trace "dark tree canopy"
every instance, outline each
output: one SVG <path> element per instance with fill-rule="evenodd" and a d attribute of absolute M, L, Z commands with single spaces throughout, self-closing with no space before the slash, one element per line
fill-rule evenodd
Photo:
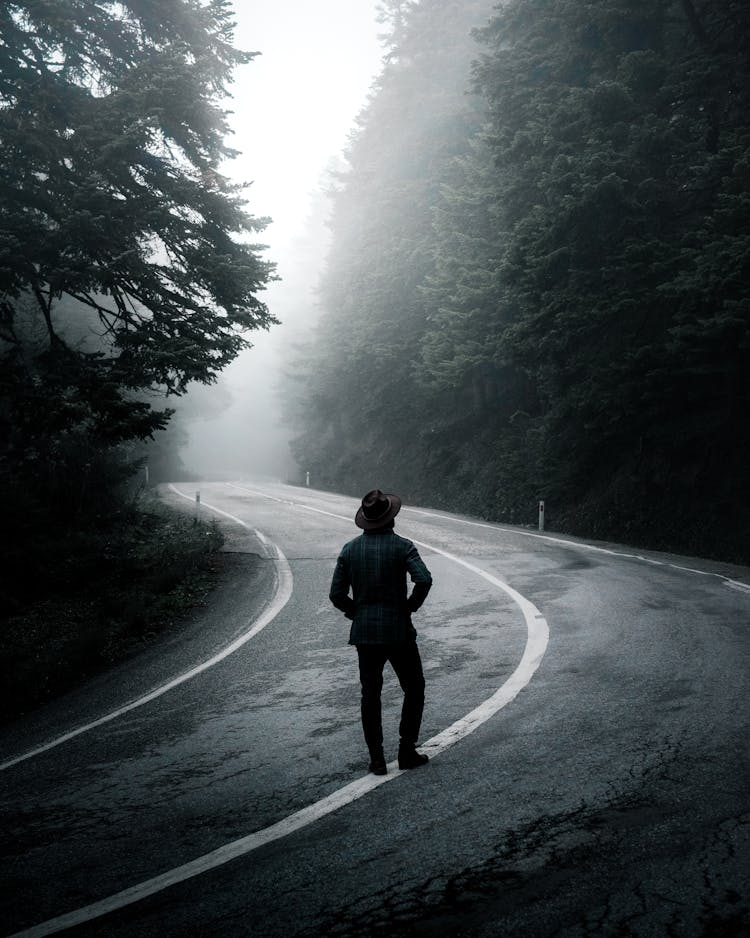
<path fill-rule="evenodd" d="M 152 409 L 146 398 L 150 392 L 182 393 L 189 381 L 210 382 L 247 342 L 242 333 L 274 322 L 258 295 L 273 273 L 249 239 L 266 224 L 246 213 L 242 189 L 220 174 L 220 163 L 233 154 L 224 141 L 229 129 L 223 103 L 233 68 L 253 57 L 232 48 L 231 4 L 223 0 L 169 0 L 165 2 L 68 0 L 64 4 L 29 0 L 3 3 L 0 12 L 0 349 L 3 358 L 0 415 L 19 445 L 28 449 L 29 441 L 80 428 L 105 440 L 144 437 L 167 422 L 169 412 Z"/>
<path fill-rule="evenodd" d="M 400 2 L 381 4 L 384 22 L 390 27 L 385 65 L 372 96 L 361 116 L 348 153 L 349 170 L 341 178 L 332 203 L 333 248 L 320 286 L 323 316 L 315 346 L 299 366 L 303 389 L 298 418 L 305 431 L 296 444 L 297 457 L 319 483 L 358 489 L 370 473 L 387 472 L 420 448 L 419 434 L 425 402 L 410 367 L 418 351 L 428 311 L 420 288 L 433 265 L 432 210 L 454 159 L 480 122 L 468 92 L 471 60 L 476 48 L 469 31 L 483 22 L 493 0 Z"/>
<path fill-rule="evenodd" d="M 509 0 L 501 5 L 425 0 L 418 4 L 387 3 L 385 11 L 394 30 L 385 69 L 352 143 L 349 174 L 334 197 L 333 247 L 322 285 L 323 321 L 308 361 L 297 457 L 320 483 L 356 491 L 390 484 L 412 499 L 454 505 L 504 521 L 534 521 L 537 498 L 548 500 L 548 520 L 572 531 L 698 551 L 747 556 L 750 510 L 741 503 L 750 441 L 750 300 L 750 58 L 750 10 L 741 0 L 539 0 Z M 473 95 L 467 95 L 469 59 L 473 59 Z"/>

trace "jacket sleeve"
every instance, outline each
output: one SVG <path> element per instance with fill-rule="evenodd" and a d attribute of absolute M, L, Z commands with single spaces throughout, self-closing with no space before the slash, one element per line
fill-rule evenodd
<path fill-rule="evenodd" d="M 411 594 L 406 602 L 410 612 L 416 612 L 424 602 L 430 590 L 432 583 L 432 576 L 420 556 L 416 547 L 412 543 L 408 549 L 406 561 L 408 573 L 414 584 Z"/>
<path fill-rule="evenodd" d="M 329 597 L 333 605 L 345 614 L 348 619 L 353 619 L 355 606 L 352 598 L 349 594 L 351 583 L 347 562 L 343 551 L 338 557 L 332 580 Z"/>

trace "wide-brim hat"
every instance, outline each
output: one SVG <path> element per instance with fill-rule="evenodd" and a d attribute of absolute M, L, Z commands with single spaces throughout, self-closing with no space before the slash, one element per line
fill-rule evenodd
<path fill-rule="evenodd" d="M 369 492 L 363 497 L 361 505 L 355 516 L 355 525 L 364 530 L 375 530 L 383 527 L 390 523 L 400 511 L 402 503 L 398 495 L 383 493 L 379 488 Z"/>

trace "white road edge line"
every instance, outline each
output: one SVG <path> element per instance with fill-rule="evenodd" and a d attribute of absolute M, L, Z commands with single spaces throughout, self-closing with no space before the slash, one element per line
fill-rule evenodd
<path fill-rule="evenodd" d="M 266 828 L 229 843 L 196 859 L 90 905 L 52 919 L 11 936 L 9 938 L 41 938 L 95 919 L 139 901 L 249 853 L 264 845 L 282 838 L 353 802 L 380 786 L 404 774 L 395 761 L 388 765 L 389 775 L 383 776 L 367 775 Z M 549 632 L 547 621 L 532 603 L 512 588 L 487 572 L 452 554 L 422 542 L 414 542 L 445 557 L 475 573 L 503 591 L 519 605 L 527 625 L 527 641 L 521 661 L 506 682 L 489 698 L 456 722 L 420 746 L 421 750 L 434 757 L 473 732 L 514 699 L 529 682 L 540 664 L 548 644 Z M 291 501 L 297 507 L 350 522 L 350 518 Z M 251 489 L 244 489 L 252 494 L 278 502 L 284 501 Z"/>
<path fill-rule="evenodd" d="M 656 566 L 661 566 L 698 575 L 719 578 L 725 586 L 745 592 L 750 592 L 750 585 L 718 573 L 685 566 L 637 554 L 559 537 L 523 530 L 513 527 L 459 518 L 432 511 L 403 506 L 404 511 L 431 518 L 500 532 L 504 532 L 557 544 L 605 554 L 611 556 L 638 561 Z M 307 510 L 340 518 L 344 517 L 291 500 L 282 499 L 232 483 L 225 484 L 280 503 L 306 508 Z"/>
<path fill-rule="evenodd" d="M 533 538 L 553 543 L 606 554 L 612 556 L 639 561 L 657 566 L 662 566 L 703 576 L 715 577 L 723 581 L 724 585 L 746 591 L 750 591 L 750 585 L 738 581 L 719 573 L 689 567 L 637 554 L 606 548 L 583 542 L 522 530 L 512 527 L 463 519 L 415 508 L 404 506 L 404 510 L 427 517 L 450 521 L 456 523 L 498 531 L 503 531 L 525 537 Z"/>
<path fill-rule="evenodd" d="M 150 692 L 97 719 L 73 729 L 39 746 L 0 764 L 0 772 L 50 750 L 74 738 L 114 720 L 123 715 L 150 702 L 214 666 L 235 652 L 270 623 L 286 605 L 292 595 L 293 579 L 289 563 L 279 548 L 273 544 L 259 531 L 252 528 L 240 519 L 204 502 L 204 507 L 228 518 L 252 532 L 263 545 L 270 558 L 275 561 L 276 585 L 274 595 L 249 630 L 243 633 L 217 654 Z M 180 492 L 175 486 L 169 485 L 175 493 L 190 500 L 190 496 Z"/>

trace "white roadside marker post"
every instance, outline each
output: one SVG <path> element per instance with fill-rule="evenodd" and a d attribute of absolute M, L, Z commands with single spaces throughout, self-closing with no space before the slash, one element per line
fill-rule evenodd
<path fill-rule="evenodd" d="M 544 530 L 544 518 L 545 502 L 541 499 L 538 504 L 539 511 L 538 524 L 538 528 L 540 532 Z"/>
<path fill-rule="evenodd" d="M 195 514 L 196 520 L 200 520 L 200 491 L 196 491 L 195 499 L 196 505 Z"/>
<path fill-rule="evenodd" d="M 306 479 L 305 483 L 306 487 L 310 487 L 310 473 L 308 470 L 306 473 Z"/>

